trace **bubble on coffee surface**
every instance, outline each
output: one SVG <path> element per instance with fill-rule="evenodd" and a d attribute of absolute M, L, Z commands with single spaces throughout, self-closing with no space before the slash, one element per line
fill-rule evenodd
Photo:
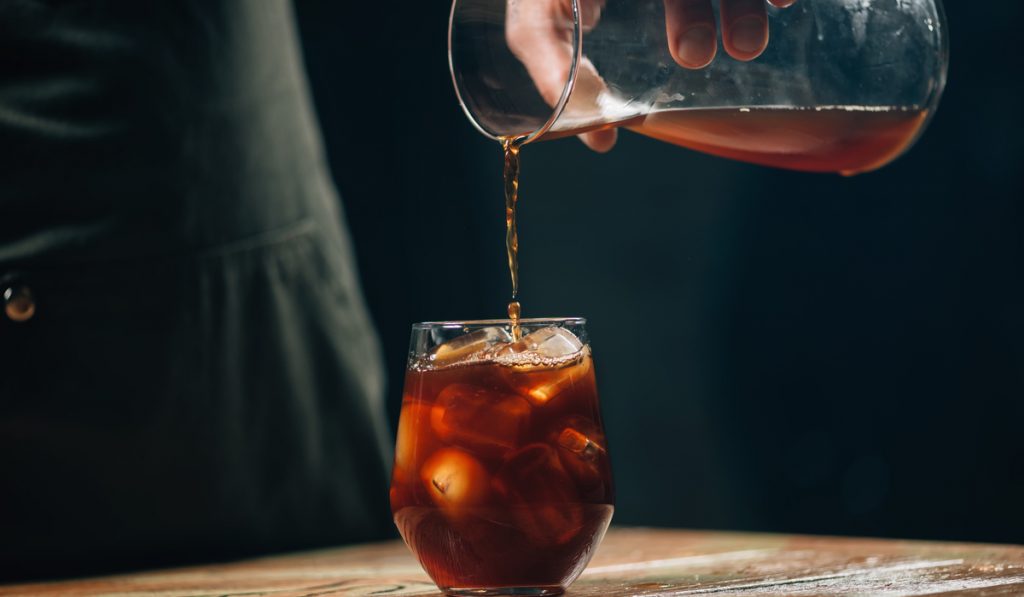
<path fill-rule="evenodd" d="M 518 369 L 550 369 L 563 367 L 580 362 L 589 352 L 589 348 L 567 329 L 553 326 L 542 328 L 515 340 L 508 330 L 499 326 L 493 326 L 473 331 L 439 346 L 426 355 L 413 359 L 408 368 L 415 371 L 424 371 L 491 363 Z"/>
<path fill-rule="evenodd" d="M 564 365 L 579 360 L 584 354 L 584 344 L 571 332 L 563 328 L 551 326 L 539 329 L 515 341 L 495 349 L 494 361 L 503 365 L 519 368 L 547 368 Z"/>
<path fill-rule="evenodd" d="M 512 341 L 512 337 L 508 330 L 500 326 L 489 326 L 464 334 L 437 346 L 428 353 L 411 364 L 416 370 L 436 369 L 472 361 L 479 361 L 481 355 L 485 354 L 494 347 L 507 344 Z"/>

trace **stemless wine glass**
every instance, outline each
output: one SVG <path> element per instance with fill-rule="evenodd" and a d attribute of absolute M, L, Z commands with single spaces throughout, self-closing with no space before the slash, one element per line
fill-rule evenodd
<path fill-rule="evenodd" d="M 599 410 L 592 359 L 583 319 L 521 319 L 516 330 L 508 320 L 465 322 L 421 323 L 413 326 L 391 487 L 391 506 L 399 532 L 436 584 L 448 595 L 558 595 L 580 575 L 604 534 L 613 513 L 613 490 L 607 447 Z"/>
<path fill-rule="evenodd" d="M 482 133 L 494 139 L 523 137 L 524 142 L 573 134 L 592 129 L 625 126 L 646 135 L 708 153 L 761 164 L 800 170 L 854 173 L 875 169 L 896 158 L 914 142 L 935 110 L 945 85 L 948 57 L 946 25 L 940 0 L 800 0 L 787 9 L 768 8 L 772 38 L 764 54 L 751 62 L 740 62 L 720 51 L 709 67 L 693 71 L 676 65 L 668 49 L 664 0 L 572 0 L 570 12 L 542 8 L 570 0 L 453 0 L 449 32 L 449 61 L 455 89 L 468 118 Z"/>

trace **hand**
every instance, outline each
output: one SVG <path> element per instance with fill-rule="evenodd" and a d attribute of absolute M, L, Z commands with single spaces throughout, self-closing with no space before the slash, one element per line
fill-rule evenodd
<path fill-rule="evenodd" d="M 506 35 L 510 49 L 522 61 L 544 99 L 551 105 L 556 105 L 562 92 L 571 61 L 572 37 L 571 0 L 508 0 L 506 19 Z M 714 61 L 717 49 L 717 33 L 711 0 L 664 0 L 669 51 L 674 60 L 683 68 L 700 69 Z M 766 47 L 769 39 L 766 0 L 719 0 L 724 50 L 736 60 L 749 61 L 760 55 Z M 606 0 L 578 0 L 582 28 L 586 31 L 597 25 Z M 610 129 L 589 132 L 579 136 L 594 151 L 607 152 L 615 143 L 618 131 Z M 578 80 L 601 81 L 592 64 L 585 60 L 580 63 Z M 796 0 L 767 0 L 772 5 L 782 8 L 792 5 Z"/>

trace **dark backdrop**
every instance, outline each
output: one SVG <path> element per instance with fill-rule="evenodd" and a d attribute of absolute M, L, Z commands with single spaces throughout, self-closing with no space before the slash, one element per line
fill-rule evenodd
<path fill-rule="evenodd" d="M 953 56 L 946 96 L 929 130 L 913 151 L 883 171 L 855 178 L 787 173 L 712 158 L 626 133 L 610 155 L 593 155 L 573 139 L 541 144 L 525 149 L 520 222 L 522 297 L 527 316 L 583 315 L 589 318 L 618 489 L 617 523 L 714 528 L 1024 542 L 1024 347 L 1022 81 L 1024 54 L 1018 47 L 1024 2 L 1004 0 L 982 3 L 948 2 Z M 300 2 L 298 9 L 312 84 L 335 179 L 341 191 L 359 255 L 362 278 L 390 367 L 390 416 L 396 421 L 409 328 L 413 321 L 501 317 L 510 288 L 504 259 L 499 147 L 476 134 L 462 114 L 451 89 L 445 54 L 448 2 L 380 3 Z"/>

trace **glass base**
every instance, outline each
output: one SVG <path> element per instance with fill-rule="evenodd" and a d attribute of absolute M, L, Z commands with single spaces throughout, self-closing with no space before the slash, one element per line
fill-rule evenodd
<path fill-rule="evenodd" d="M 481 597 L 514 596 L 533 597 L 562 595 L 565 590 L 563 587 L 556 585 L 550 586 L 526 587 L 469 588 L 447 588 L 443 590 L 446 595 L 456 597 Z"/>

